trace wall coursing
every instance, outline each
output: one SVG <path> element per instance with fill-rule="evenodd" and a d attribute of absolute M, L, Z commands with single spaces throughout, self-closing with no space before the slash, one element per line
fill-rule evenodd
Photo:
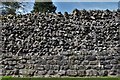
<path fill-rule="evenodd" d="M 0 60 L 1 64 L 1 74 L 4 76 L 38 76 L 48 77 L 51 76 L 81 76 L 79 77 L 86 76 L 120 76 L 120 46 L 119 42 L 120 38 L 119 31 L 120 33 L 120 12 L 118 11 L 111 11 L 107 10 L 103 11 L 97 10 L 85 11 L 87 10 L 82 10 L 78 11 L 77 9 L 72 12 L 74 13 L 68 14 L 66 11 L 64 15 L 60 13 L 60 12 L 56 14 L 54 13 L 45 13 L 47 14 L 41 13 L 31 13 L 23 15 L 8 15 L 3 17 L 2 22 L 2 51 Z"/>

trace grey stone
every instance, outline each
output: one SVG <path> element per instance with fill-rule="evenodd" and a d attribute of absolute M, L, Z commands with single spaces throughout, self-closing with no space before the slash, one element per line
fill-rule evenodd
<path fill-rule="evenodd" d="M 89 63 L 89 61 L 87 60 L 85 60 L 81 63 L 84 65 L 88 65 Z"/>
<path fill-rule="evenodd" d="M 65 66 L 60 66 L 60 70 L 68 70 L 69 68 L 69 66 L 67 65 L 63 65 Z"/>
<path fill-rule="evenodd" d="M 120 69 L 120 64 L 119 64 L 115 66 L 115 69 Z"/>
<path fill-rule="evenodd" d="M 19 65 L 15 65 L 15 68 L 20 69 L 24 69 L 25 67 L 26 66 L 22 64 L 22 66 L 20 63 Z"/>
<path fill-rule="evenodd" d="M 117 70 L 111 70 L 109 73 L 109 75 L 117 75 Z"/>
<path fill-rule="evenodd" d="M 111 60 L 115 58 L 112 56 L 106 56 L 106 60 Z"/>
<path fill-rule="evenodd" d="M 89 10 L 91 11 L 83 10 L 78 11 L 80 10 L 75 9 L 71 15 L 66 12 L 65 12 L 64 16 L 60 11 L 58 14 L 54 13 L 30 13 L 22 15 L 11 15 L 13 16 L 7 15 L 1 17 L 4 19 L 2 19 L 1 36 L 2 43 L 1 47 L 1 51 L 2 57 L 0 54 L 0 60 L 2 71 L 3 76 L 11 76 L 13 75 L 21 77 L 26 76 L 40 76 L 42 77 L 69 76 L 119 76 L 120 74 L 120 68 L 119 63 L 120 59 L 119 42 L 119 23 L 118 19 L 119 15 L 119 11 L 99 10 Z"/>
<path fill-rule="evenodd" d="M 14 72 L 14 75 L 19 75 L 20 73 L 19 74 L 20 70 L 16 69 Z"/>
<path fill-rule="evenodd" d="M 44 65 L 45 70 L 50 70 L 50 65 L 46 64 L 47 65 Z"/>
<path fill-rule="evenodd" d="M 77 76 L 77 71 L 75 70 L 67 70 L 66 73 L 66 75 L 71 76 Z"/>
<path fill-rule="evenodd" d="M 111 65 L 106 65 L 105 64 L 104 69 L 112 69 L 113 66 Z"/>
<path fill-rule="evenodd" d="M 44 65 L 39 65 L 35 66 L 35 69 L 38 70 L 44 70 Z"/>
<path fill-rule="evenodd" d="M 103 76 L 108 76 L 108 71 L 103 71 Z"/>
<path fill-rule="evenodd" d="M 48 72 L 45 70 L 41 71 L 38 71 L 37 75 L 40 76 L 40 75 L 44 75 Z"/>
<path fill-rule="evenodd" d="M 28 60 L 22 59 L 21 62 L 23 64 L 25 64 L 27 61 Z"/>
<path fill-rule="evenodd" d="M 46 59 L 48 60 L 52 60 L 53 58 L 53 56 L 47 56 Z"/>
<path fill-rule="evenodd" d="M 55 58 L 53 59 L 58 60 L 62 60 L 63 57 L 61 55 L 57 55 L 53 57 Z"/>
<path fill-rule="evenodd" d="M 55 73 L 55 71 L 53 70 L 49 70 L 47 74 L 50 75 L 54 75 Z"/>
<path fill-rule="evenodd" d="M 72 54 L 71 52 L 67 52 L 66 50 L 66 52 L 64 51 L 60 54 L 63 55 L 61 54 L 68 56 Z"/>
<path fill-rule="evenodd" d="M 77 72 L 79 77 L 80 76 L 81 77 L 86 76 L 86 71 L 84 70 L 78 70 Z"/>
<path fill-rule="evenodd" d="M 63 76 L 67 73 L 66 72 L 65 70 L 60 70 L 58 73 L 58 75 Z"/>
<path fill-rule="evenodd" d="M 86 70 L 86 75 L 89 76 L 98 76 L 98 72 L 95 70 Z"/>
<path fill-rule="evenodd" d="M 104 60 L 106 61 L 102 61 L 102 59 L 100 63 L 101 65 L 105 65 L 110 64 L 110 61 Z"/>
<path fill-rule="evenodd" d="M 86 60 L 91 61 L 93 61 L 97 59 L 95 55 L 90 55 L 92 56 L 86 56 Z"/>
<path fill-rule="evenodd" d="M 111 60 L 110 64 L 118 64 L 118 60 L 114 60 L 116 59 L 112 60 Z"/>
<path fill-rule="evenodd" d="M 92 65 L 97 65 L 98 63 L 98 61 L 90 61 L 89 64 Z"/>

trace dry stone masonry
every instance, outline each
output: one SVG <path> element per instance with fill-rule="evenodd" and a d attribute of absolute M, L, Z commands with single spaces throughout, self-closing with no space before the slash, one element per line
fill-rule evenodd
<path fill-rule="evenodd" d="M 80 10 L 75 9 L 72 14 L 68 14 L 66 11 L 63 15 L 61 12 L 55 13 L 32 13 L 21 15 L 8 15 L 3 17 L 2 20 L 2 32 L 1 30 L 2 38 L 2 51 L 0 60 L 2 68 L 1 67 L 2 76 L 15 76 L 22 77 L 31 76 L 50 77 L 71 76 L 75 77 L 77 76 L 81 77 L 86 76 L 120 76 L 120 43 L 119 45 L 120 37 L 120 11 L 98 10 L 88 10 L 90 11 L 82 10 L 78 11 Z"/>

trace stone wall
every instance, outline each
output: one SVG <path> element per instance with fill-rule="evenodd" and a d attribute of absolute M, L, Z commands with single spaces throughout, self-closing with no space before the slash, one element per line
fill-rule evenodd
<path fill-rule="evenodd" d="M 120 31 L 120 12 L 118 11 L 114 11 L 104 10 L 106 11 L 94 10 L 89 11 L 83 10 L 78 11 L 80 10 L 74 9 L 73 13 L 69 14 L 66 12 L 63 14 L 59 13 L 61 12 L 55 13 L 45 13 L 47 14 L 41 13 L 31 13 L 23 15 L 8 15 L 3 17 L 2 20 L 2 51 L 0 60 L 1 64 L 2 77 L 3 76 L 17 76 L 21 77 L 28 76 L 37 76 L 46 77 L 53 76 L 51 77 L 57 76 L 55 77 L 66 76 L 81 76 L 79 77 L 86 76 L 120 76 L 120 43 L 119 45 L 120 37 L 119 33 Z"/>

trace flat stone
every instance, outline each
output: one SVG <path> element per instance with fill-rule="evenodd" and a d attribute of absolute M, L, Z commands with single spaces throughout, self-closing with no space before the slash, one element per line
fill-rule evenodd
<path fill-rule="evenodd" d="M 60 70 L 58 73 L 58 75 L 63 76 L 67 73 L 66 72 L 65 70 Z"/>
<path fill-rule="evenodd" d="M 104 69 L 112 69 L 113 66 L 111 65 L 106 65 L 105 64 Z"/>
<path fill-rule="evenodd" d="M 90 55 L 92 56 L 86 56 L 86 60 L 91 61 L 92 61 L 96 60 L 96 56 L 94 55 Z"/>
<path fill-rule="evenodd" d="M 118 64 L 118 60 L 114 60 L 116 59 L 112 60 L 111 60 L 110 64 Z"/>
<path fill-rule="evenodd" d="M 44 75 L 48 72 L 45 70 L 41 71 L 38 71 L 37 75 L 38 73 L 38 76 L 43 75 Z"/>
<path fill-rule="evenodd" d="M 89 63 L 89 61 L 87 60 L 85 60 L 83 61 L 82 62 L 83 65 L 88 65 Z"/>
<path fill-rule="evenodd" d="M 77 76 L 77 71 L 75 70 L 67 70 L 66 73 L 66 75 L 71 76 Z"/>
<path fill-rule="evenodd" d="M 84 70 L 78 70 L 77 72 L 79 77 L 80 76 L 81 77 L 86 76 L 86 71 Z"/>

